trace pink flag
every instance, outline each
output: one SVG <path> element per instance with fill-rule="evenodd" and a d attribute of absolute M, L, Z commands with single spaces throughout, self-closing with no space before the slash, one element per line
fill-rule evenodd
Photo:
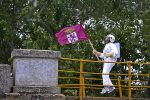
<path fill-rule="evenodd" d="M 80 41 L 84 40 L 88 40 L 88 36 L 81 24 L 78 24 L 70 27 L 66 27 L 61 30 L 57 33 L 56 34 L 57 39 L 59 44 L 61 45 L 68 44 Z"/>

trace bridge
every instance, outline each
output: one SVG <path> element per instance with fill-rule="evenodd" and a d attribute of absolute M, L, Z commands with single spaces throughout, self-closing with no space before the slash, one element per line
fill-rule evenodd
<path fill-rule="evenodd" d="M 108 93 L 102 95 L 100 92 L 103 88 L 101 76 L 102 74 L 102 68 L 104 61 L 100 61 L 80 59 L 62 58 L 59 51 L 46 50 L 22 49 L 17 49 L 12 51 L 12 60 L 11 58 L 12 65 L 4 64 L 0 64 L 0 100 L 149 100 L 149 96 L 148 91 L 150 87 L 148 84 L 150 74 L 141 71 L 136 69 L 137 67 L 144 68 L 144 70 L 148 70 L 150 66 L 150 62 L 134 62 L 130 61 L 126 62 L 116 62 L 115 66 L 110 74 L 110 77 L 116 89 L 112 93 L 108 94 Z M 113 61 L 108 63 L 114 63 Z M 112 73 L 116 71 L 118 73 Z M 107 74 L 109 73 L 104 73 Z"/>

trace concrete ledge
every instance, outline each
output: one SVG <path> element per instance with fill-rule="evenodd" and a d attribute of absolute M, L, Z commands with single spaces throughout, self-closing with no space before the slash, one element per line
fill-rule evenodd
<path fill-rule="evenodd" d="M 36 58 L 54 58 L 52 59 L 56 58 L 60 58 L 61 56 L 61 52 L 59 51 L 45 50 L 30 49 L 14 49 L 11 54 L 12 59 L 13 58 L 18 57 L 24 58 L 22 57 L 29 58 L 33 58 L 31 57 Z"/>
<path fill-rule="evenodd" d="M 60 92 L 60 88 L 59 87 L 55 87 L 53 86 L 49 87 L 45 86 L 46 87 L 42 86 L 37 87 L 39 86 L 24 86 L 18 87 L 20 86 L 14 86 L 13 88 L 13 92 L 16 93 L 26 93 L 31 94 L 32 93 L 36 94 L 41 93 L 46 93 L 55 94 L 59 94 Z"/>
<path fill-rule="evenodd" d="M 7 93 L 5 98 L 2 100 L 65 100 L 65 96 L 62 94 L 22 94 L 24 95 L 17 93 Z"/>

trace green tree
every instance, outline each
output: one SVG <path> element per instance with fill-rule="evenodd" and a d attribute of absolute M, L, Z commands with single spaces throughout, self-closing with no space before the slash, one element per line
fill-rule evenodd
<path fill-rule="evenodd" d="M 16 20 L 17 18 L 15 8 L 15 2 L 11 1 L 6 1 L 2 0 L 0 3 L 0 20 L 1 18 L 0 23 L 0 35 L 1 33 L 0 38 L 0 63 L 8 63 L 8 59 L 9 59 L 11 55 L 11 51 L 15 48 L 21 48 L 22 46 L 22 42 L 20 38 L 19 39 L 20 35 L 17 32 L 18 28 L 17 30 Z"/>
<path fill-rule="evenodd" d="M 107 34 L 112 33 L 116 36 L 117 41 L 121 43 L 121 56 L 120 61 L 133 61 L 133 62 L 137 61 L 148 62 L 150 59 L 150 41 L 149 43 L 150 33 L 149 35 L 150 30 L 149 23 L 150 25 L 149 17 L 150 11 L 149 13 L 150 4 L 150 0 L 106 0 L 22 0 L 0 0 L 0 34 L 1 32 L 0 39 L 0 63 L 9 63 L 8 60 L 13 49 L 21 48 L 28 49 L 43 49 L 60 50 L 62 54 L 62 57 L 73 58 L 94 59 L 96 60 L 92 53 L 92 49 L 89 43 L 84 41 L 73 44 L 61 46 L 57 43 L 57 40 L 55 36 L 56 32 L 65 27 L 77 24 L 78 23 L 83 23 L 88 34 L 94 46 L 98 51 L 102 51 L 104 46 L 103 42 L 104 38 Z M 149 68 L 142 65 L 132 67 L 137 70 L 137 73 L 149 73 Z M 114 68 L 114 72 L 121 73 L 127 73 L 126 66 L 127 68 L 126 64 L 125 67 L 118 67 Z M 102 70 L 95 67 L 90 68 L 84 70 L 89 71 L 99 72 Z M 88 65 L 86 66 L 100 66 L 94 64 Z M 66 63 L 68 67 L 70 63 Z M 78 66 L 78 64 L 74 64 L 74 66 Z M 75 69 L 78 70 L 78 68 Z"/>

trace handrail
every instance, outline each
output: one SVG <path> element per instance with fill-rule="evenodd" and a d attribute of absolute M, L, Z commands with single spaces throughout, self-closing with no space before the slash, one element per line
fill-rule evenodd
<path fill-rule="evenodd" d="M 83 62 L 97 62 L 106 63 L 110 63 L 123 64 L 131 63 L 132 64 L 148 64 L 149 66 L 150 62 L 134 62 L 130 61 L 122 62 L 108 62 L 100 60 L 99 61 L 93 60 L 86 60 L 82 59 Z M 65 58 L 61 57 L 60 59 L 64 60 L 77 61 L 81 61 L 81 59 L 77 59 Z"/>
<path fill-rule="evenodd" d="M 83 71 L 84 65 L 83 67 L 85 61 L 86 62 L 92 63 L 90 62 L 97 63 L 104 63 L 104 61 L 87 60 L 79 59 L 62 58 L 61 58 L 60 58 L 61 60 L 76 61 L 80 63 L 80 71 L 78 72 L 79 71 L 65 70 L 59 70 L 59 72 L 64 72 L 78 74 L 81 76 L 79 77 L 59 77 L 60 79 L 65 78 L 63 79 L 67 79 L 67 78 L 80 80 L 79 83 L 80 84 L 63 84 L 59 85 L 59 86 L 64 88 L 68 86 L 68 87 L 75 88 L 79 88 L 79 92 L 80 100 L 82 100 L 85 95 L 85 88 L 94 88 L 96 86 L 104 86 L 102 85 L 86 84 L 85 85 L 84 80 L 101 80 L 103 79 L 91 78 L 83 78 L 83 75 L 86 74 L 101 75 L 102 73 L 86 72 Z M 150 76 L 150 74 L 132 74 L 131 72 L 131 68 L 132 64 L 141 64 L 145 65 L 150 64 L 150 62 L 134 62 L 129 61 L 125 62 L 106 62 L 109 63 L 123 64 L 127 64 L 128 68 L 128 73 L 124 74 L 116 73 L 109 73 L 109 75 L 122 76 L 128 76 L 128 86 L 121 85 L 122 80 L 123 81 L 127 81 L 125 80 L 117 79 L 113 79 L 111 80 L 116 80 L 118 81 L 118 85 L 114 85 L 114 86 L 118 86 L 120 98 L 124 97 L 122 95 L 122 90 L 126 90 L 127 89 L 122 89 L 122 87 L 124 87 L 128 88 L 128 100 L 132 100 L 131 99 L 132 90 L 139 90 L 137 89 L 130 89 L 132 88 L 136 88 L 134 87 L 139 88 L 139 87 L 142 88 L 150 88 L 150 86 L 133 86 L 130 84 L 134 81 L 139 82 L 137 81 L 142 82 L 146 82 L 144 81 L 134 80 L 130 79 L 133 78 L 131 77 L 136 75 L 143 76 Z M 108 75 L 108 73 L 104 73 L 107 75 Z M 87 87 L 87 86 L 91 86 L 92 87 Z M 99 89 L 101 88 L 96 88 Z"/>
<path fill-rule="evenodd" d="M 110 73 L 104 73 L 102 74 L 105 75 L 110 75 L 121 76 L 119 75 L 125 76 L 129 74 L 124 74 Z M 74 73 L 78 73 L 79 75 L 80 72 L 67 70 L 60 70 L 58 71 L 62 72 L 66 71 L 64 72 Z M 150 76 L 150 74 L 131 74 L 131 76 L 137 76 L 135 75 L 144 76 Z M 84 74 L 96 74 L 101 75 L 102 73 L 98 73 L 88 72 L 82 72 Z"/>

